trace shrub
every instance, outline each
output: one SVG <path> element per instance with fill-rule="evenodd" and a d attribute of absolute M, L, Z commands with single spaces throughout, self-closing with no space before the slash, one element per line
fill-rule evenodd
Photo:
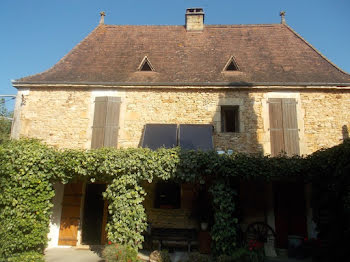
<path fill-rule="evenodd" d="M 138 253 L 137 253 L 136 249 L 128 245 L 114 244 L 109 244 L 104 248 L 103 253 L 103 258 L 105 258 L 107 262 L 136 262 L 140 261 L 137 257 Z"/>
<path fill-rule="evenodd" d="M 24 252 L 19 254 L 15 254 L 10 258 L 6 261 L 11 262 L 45 262 L 43 254 L 32 251 L 28 251 L 30 252 Z"/>
<path fill-rule="evenodd" d="M 250 242 L 249 240 L 248 247 L 249 251 L 248 252 L 249 261 L 256 262 L 260 262 L 264 261 L 265 256 L 264 251 L 264 243 L 257 241 L 251 240 Z M 246 253 L 242 253 L 245 254 L 246 256 Z"/>
<path fill-rule="evenodd" d="M 237 262 L 237 260 L 235 260 L 232 256 L 226 255 L 219 255 L 221 256 L 217 257 L 216 261 L 219 262 Z"/>
<path fill-rule="evenodd" d="M 252 262 L 256 261 L 252 256 L 251 251 L 246 248 L 238 248 L 231 252 L 231 255 L 222 255 L 218 257 L 216 261 L 219 262 Z M 254 260 L 251 260 L 252 259 Z"/>
<path fill-rule="evenodd" d="M 189 256 L 188 260 L 185 262 L 211 262 L 212 260 L 210 256 L 209 255 L 201 254 L 197 252 L 193 252 L 195 253 L 190 253 Z"/>
<path fill-rule="evenodd" d="M 168 251 L 164 250 L 160 251 L 156 250 L 150 254 L 150 262 L 171 262 L 170 255 L 169 257 Z"/>
<path fill-rule="evenodd" d="M 51 180 L 56 173 L 56 157 L 57 153 L 53 150 L 35 140 L 22 140 L 3 143 L 0 147 L 0 251 L 0 259 L 7 261 L 18 259 L 18 261 L 30 261 L 31 257 L 38 257 L 38 254 L 42 253 L 47 243 L 47 236 L 49 229 L 49 222 L 52 204 L 51 200 L 54 195 L 54 191 Z M 24 257 L 22 260 L 17 257 Z"/>

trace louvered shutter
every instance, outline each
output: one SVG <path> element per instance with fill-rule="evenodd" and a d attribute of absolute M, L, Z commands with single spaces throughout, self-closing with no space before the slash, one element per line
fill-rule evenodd
<path fill-rule="evenodd" d="M 285 151 L 289 156 L 296 155 L 300 155 L 299 142 L 298 126 L 297 119 L 296 103 L 295 99 L 282 99 L 283 125 L 283 131 Z"/>
<path fill-rule="evenodd" d="M 284 151 L 285 151 L 283 133 L 283 129 L 282 108 L 282 99 L 274 98 L 273 99 L 269 99 L 269 108 L 270 130 L 271 153 L 272 156 L 275 156 Z"/>
<path fill-rule="evenodd" d="M 116 147 L 118 140 L 118 133 L 119 123 L 120 107 L 121 99 L 118 97 L 96 97 L 95 102 L 94 120 L 93 122 L 92 133 L 91 148 L 112 147 Z"/>
<path fill-rule="evenodd" d="M 296 103 L 295 99 L 283 98 L 285 99 L 275 98 L 269 100 L 269 108 L 270 130 L 271 151 L 271 155 L 275 156 L 284 151 L 288 156 L 296 155 L 300 154 L 299 143 L 299 139 L 297 119 Z"/>

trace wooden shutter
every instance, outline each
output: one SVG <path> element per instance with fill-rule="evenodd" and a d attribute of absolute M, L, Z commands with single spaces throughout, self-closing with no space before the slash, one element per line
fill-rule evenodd
<path fill-rule="evenodd" d="M 119 123 L 120 107 L 121 99 L 118 97 L 96 97 L 95 101 L 95 105 L 94 118 L 92 132 L 91 148 L 112 147 L 116 147 L 118 140 L 118 133 Z"/>
<path fill-rule="evenodd" d="M 71 183 L 65 185 L 64 190 L 64 195 L 62 205 L 62 212 L 61 216 L 60 225 L 59 238 L 58 245 L 68 245 L 75 246 L 77 242 L 77 237 L 80 220 L 80 211 L 82 192 L 82 183 Z"/>
<path fill-rule="evenodd" d="M 295 99 L 282 99 L 283 125 L 283 131 L 285 151 L 289 156 L 296 155 L 300 155 L 299 142 L 298 126 L 297 119 L 296 103 Z"/>
<path fill-rule="evenodd" d="M 272 156 L 275 156 L 284 151 L 285 151 L 283 133 L 283 129 L 282 108 L 282 99 L 274 98 L 273 99 L 269 99 L 269 108 L 270 130 L 271 153 Z"/>
<path fill-rule="evenodd" d="M 269 100 L 269 108 L 270 130 L 271 151 L 271 155 L 275 156 L 283 152 L 290 156 L 295 155 L 300 153 L 299 144 L 299 140 L 297 118 L 296 103 L 295 99 L 283 98 L 285 99 L 274 98 Z"/>

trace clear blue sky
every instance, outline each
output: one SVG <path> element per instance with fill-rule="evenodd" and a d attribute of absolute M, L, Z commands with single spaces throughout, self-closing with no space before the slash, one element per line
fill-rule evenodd
<path fill-rule="evenodd" d="M 107 15 L 105 19 L 105 24 L 119 24 L 180 25 L 184 24 L 185 9 L 191 7 L 204 7 L 206 24 L 267 24 L 280 22 L 279 11 L 285 10 L 287 23 L 289 25 L 329 59 L 342 69 L 350 73 L 350 0 L 247 0 L 243 1 L 227 0 L 131 0 L 124 1 L 119 0 L 0 0 L 0 37 L 0 94 L 16 94 L 16 89 L 11 86 L 11 79 L 17 79 L 21 77 L 41 72 L 51 67 L 99 24 L 99 11 L 105 11 Z M 11 101 L 6 104 L 11 110 L 13 106 Z"/>

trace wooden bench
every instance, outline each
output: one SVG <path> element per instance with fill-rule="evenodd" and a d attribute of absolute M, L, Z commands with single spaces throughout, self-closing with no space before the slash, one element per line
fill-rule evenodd
<path fill-rule="evenodd" d="M 197 233 L 196 229 L 171 228 L 152 228 L 151 231 L 151 243 L 154 239 L 159 241 L 159 250 L 161 250 L 163 243 L 163 241 L 172 241 L 176 242 L 185 241 L 187 245 L 189 253 L 191 250 L 191 246 L 192 242 L 197 240 Z"/>

